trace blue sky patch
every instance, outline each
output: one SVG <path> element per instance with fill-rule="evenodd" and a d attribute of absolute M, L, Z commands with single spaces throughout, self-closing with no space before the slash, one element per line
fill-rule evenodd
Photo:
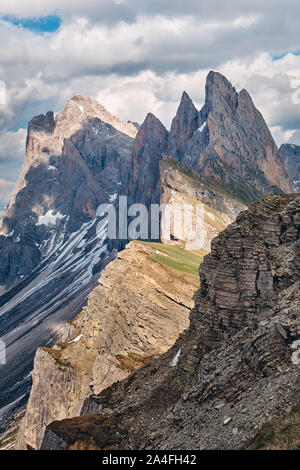
<path fill-rule="evenodd" d="M 286 55 L 290 53 L 296 56 L 300 55 L 300 51 L 292 51 L 290 52 L 285 52 L 279 55 L 275 56 L 272 57 L 273 61 L 279 60 L 286 56 Z"/>
<path fill-rule="evenodd" d="M 24 28 L 29 29 L 37 33 L 50 32 L 55 32 L 60 26 L 62 22 L 61 18 L 55 15 L 49 15 L 41 17 L 33 18 L 19 18 L 8 16 L 2 17 L 3 20 L 15 25 Z"/>

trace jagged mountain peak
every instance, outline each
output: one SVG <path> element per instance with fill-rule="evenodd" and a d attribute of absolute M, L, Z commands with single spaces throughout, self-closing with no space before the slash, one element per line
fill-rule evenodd
<path fill-rule="evenodd" d="M 65 140 L 70 138 L 82 129 L 83 125 L 89 124 L 95 119 L 110 125 L 118 131 L 132 138 L 136 137 L 137 129 L 133 124 L 122 120 L 115 116 L 97 101 L 83 95 L 77 94 L 68 100 L 62 111 L 58 113 L 55 119 L 52 110 L 45 115 L 42 114 L 34 117 L 29 123 L 26 147 L 25 168 L 21 173 L 27 172 L 30 165 L 48 157 L 51 155 L 61 155 Z"/>
<path fill-rule="evenodd" d="M 146 117 L 140 128 L 138 132 L 143 132 L 146 128 L 150 127 L 154 127 L 166 131 L 166 129 L 164 125 L 162 123 L 153 113 L 149 112 Z"/>
<path fill-rule="evenodd" d="M 138 131 L 134 142 L 133 151 L 134 155 L 138 153 L 140 149 L 146 146 L 154 148 L 159 147 L 161 142 L 165 142 L 167 138 L 167 131 L 165 127 L 159 119 L 152 113 L 148 113 L 144 121 L 140 127 Z M 157 155 L 156 158 L 161 158 L 161 155 Z"/>
<path fill-rule="evenodd" d="M 168 149 L 169 153 L 173 156 L 178 154 L 180 160 L 183 155 L 188 141 L 199 126 L 199 113 L 193 102 L 185 90 L 182 95 L 180 103 L 175 117 L 172 122 L 169 139 Z"/>
<path fill-rule="evenodd" d="M 235 90 L 231 83 L 224 75 L 219 72 L 214 71 L 210 71 L 207 76 L 206 82 L 206 86 L 214 86 L 219 88 L 224 87 L 222 88 L 226 88 L 229 90 Z"/>
<path fill-rule="evenodd" d="M 159 201 L 160 188 L 159 187 L 159 163 L 167 147 L 168 133 L 165 127 L 157 117 L 153 113 L 148 113 L 135 138 L 133 146 L 132 173 L 132 178 L 130 184 L 130 196 L 133 201 L 137 201 L 141 203 L 147 204 Z"/>
<path fill-rule="evenodd" d="M 222 113 L 233 115 L 238 105 L 238 94 L 236 90 L 232 85 L 230 81 L 224 76 L 218 72 L 210 71 L 207 77 L 205 89 L 206 92 L 204 109 L 206 113 L 213 110 Z"/>
<path fill-rule="evenodd" d="M 129 137 L 134 139 L 138 131 L 136 127 L 132 124 L 122 120 L 112 114 L 103 106 L 95 100 L 80 94 L 77 94 L 68 100 L 63 110 L 59 112 L 54 121 L 54 115 L 52 111 L 34 117 L 29 123 L 26 144 L 26 152 L 24 162 L 19 180 L 14 194 L 9 205 L 9 210 L 15 202 L 16 195 L 26 186 L 26 176 L 30 168 L 39 166 L 41 164 L 50 165 L 51 156 L 61 156 L 67 141 L 77 135 L 82 130 L 84 126 L 90 125 L 96 135 L 98 131 L 94 129 L 94 121 L 95 119 L 111 126 L 116 130 Z"/>
<path fill-rule="evenodd" d="M 186 119 L 188 119 L 191 115 L 193 116 L 198 114 L 198 111 L 189 95 L 188 95 L 186 91 L 183 91 L 181 99 L 179 106 L 177 110 L 176 116 L 185 115 Z"/>
<path fill-rule="evenodd" d="M 55 126 L 54 114 L 51 110 L 45 114 L 46 115 L 42 114 L 38 115 L 33 118 L 32 119 L 29 123 L 29 132 L 45 132 L 48 134 L 52 134 L 54 130 Z"/>
<path fill-rule="evenodd" d="M 183 100 L 173 121 L 169 141 L 169 153 L 197 172 L 215 180 L 223 182 L 231 188 L 234 195 L 240 195 L 246 203 L 259 199 L 261 195 L 281 191 L 287 193 L 292 191 L 292 184 L 281 161 L 276 144 L 261 114 L 255 106 L 249 93 L 244 89 L 238 93 L 235 88 L 225 76 L 218 72 L 210 71 L 207 77 L 205 103 L 200 112 L 199 126 L 189 124 L 192 120 L 184 119 L 187 101 Z M 199 132 L 194 132 L 198 128 Z"/>
<path fill-rule="evenodd" d="M 187 103 L 185 102 L 193 104 L 192 100 L 187 92 L 184 90 L 181 97 L 181 103 L 179 104 Z"/>

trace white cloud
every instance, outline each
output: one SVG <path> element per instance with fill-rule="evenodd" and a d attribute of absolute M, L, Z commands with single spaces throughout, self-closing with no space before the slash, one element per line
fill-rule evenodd
<path fill-rule="evenodd" d="M 280 126 L 269 127 L 275 141 L 277 142 L 278 146 L 279 146 L 283 143 L 293 142 L 297 143 L 297 140 L 295 135 L 296 131 L 297 130 L 288 130 L 284 131 Z"/>
<path fill-rule="evenodd" d="M 0 208 L 4 208 L 7 204 L 8 203 L 11 196 L 15 187 L 15 183 L 13 182 L 8 181 L 2 178 L 0 178 Z M 1 212 L 0 214 L 1 216 Z"/>
<path fill-rule="evenodd" d="M 26 133 L 26 129 L 19 129 L 17 132 L 5 131 L 0 132 L 0 178 L 8 179 L 12 181 L 16 181 L 17 177 L 16 168 L 20 168 L 24 158 L 25 147 Z"/>
<path fill-rule="evenodd" d="M 5 81 L 7 90 L 7 106 L 1 108 L 0 123 L 3 130 L 0 134 L 0 175 L 10 181 L 15 180 L 23 158 L 27 121 L 37 114 L 46 113 L 50 108 L 57 113 L 69 98 L 78 92 L 97 99 L 111 111 L 122 118 L 142 122 L 149 110 L 157 115 L 167 127 L 176 111 L 182 91 L 186 90 L 199 108 L 203 104 L 205 79 L 209 69 L 218 70 L 226 75 L 238 89 L 247 88 L 270 126 L 277 142 L 300 138 L 300 106 L 292 103 L 291 81 L 300 78 L 300 56 L 289 54 L 275 61 L 271 57 L 298 48 L 300 19 L 298 1 L 287 0 L 284 8 L 272 0 L 262 3 L 257 0 L 240 2 L 235 0 L 229 2 L 188 0 L 154 0 L 147 2 L 136 0 L 89 0 L 85 1 L 47 0 L 12 0 L 0 3 L 0 14 L 28 17 L 58 13 L 63 19 L 63 23 L 57 32 L 39 35 L 6 22 L 0 23 L 0 39 L 2 46 L 0 60 L 0 79 Z"/>

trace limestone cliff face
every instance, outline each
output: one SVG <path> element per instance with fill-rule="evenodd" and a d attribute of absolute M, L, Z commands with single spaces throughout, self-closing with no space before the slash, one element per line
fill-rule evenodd
<path fill-rule="evenodd" d="M 238 216 L 237 221 L 231 225 L 214 240 L 211 254 L 206 256 L 200 268 L 201 286 L 195 297 L 195 306 L 192 310 L 190 327 L 167 353 L 133 374 L 128 378 L 86 401 L 83 407 L 81 417 L 55 422 L 48 426 L 42 449 L 237 449 L 256 433 L 263 424 L 273 419 L 279 419 L 299 403 L 300 378 L 298 365 L 292 359 L 295 344 L 300 338 L 299 295 L 300 269 L 300 197 L 293 195 L 267 197 Z"/>
<path fill-rule="evenodd" d="M 201 260 L 198 256 L 189 255 L 194 264 L 191 271 L 176 256 L 186 258 L 189 254 L 177 248 L 169 250 L 160 244 L 146 244 L 132 241 L 102 273 L 98 287 L 89 295 L 88 304 L 72 322 L 64 327 L 62 341 L 52 349 L 39 348 L 35 359 L 32 388 L 25 416 L 20 429 L 17 447 L 38 449 L 42 443 L 45 428 L 50 422 L 79 415 L 84 401 L 90 394 L 98 394 L 113 383 L 126 377 L 129 373 L 147 363 L 157 355 L 167 351 L 175 342 L 180 332 L 188 327 L 189 310 L 193 305 L 192 295 L 198 284 L 196 269 Z"/>
<path fill-rule="evenodd" d="M 161 203 L 162 207 L 166 205 L 167 209 L 163 210 L 161 224 L 161 242 L 166 243 L 177 243 L 180 239 L 186 248 L 193 249 L 202 248 L 208 252 L 211 248 L 211 241 L 223 230 L 236 219 L 237 214 L 247 208 L 239 200 L 235 199 L 219 185 L 208 181 L 200 177 L 183 164 L 170 157 L 165 157 L 160 164 Z M 184 206 L 189 206 L 191 210 L 184 213 Z M 197 212 L 197 206 L 203 207 L 203 212 Z M 170 216 L 165 215 L 167 210 Z M 196 230 L 200 230 L 196 236 Z M 192 237 L 189 235 L 192 231 Z"/>

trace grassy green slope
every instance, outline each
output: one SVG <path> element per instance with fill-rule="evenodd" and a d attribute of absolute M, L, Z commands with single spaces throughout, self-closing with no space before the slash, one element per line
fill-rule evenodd
<path fill-rule="evenodd" d="M 192 251 L 188 251 L 177 245 L 168 245 L 160 243 L 148 242 L 138 242 L 145 244 L 154 248 L 156 248 L 156 252 L 150 255 L 152 259 L 165 266 L 172 268 L 176 270 L 194 275 L 198 277 L 199 276 L 198 271 L 199 266 L 202 262 L 204 256 L 208 253 L 204 250 Z"/>

